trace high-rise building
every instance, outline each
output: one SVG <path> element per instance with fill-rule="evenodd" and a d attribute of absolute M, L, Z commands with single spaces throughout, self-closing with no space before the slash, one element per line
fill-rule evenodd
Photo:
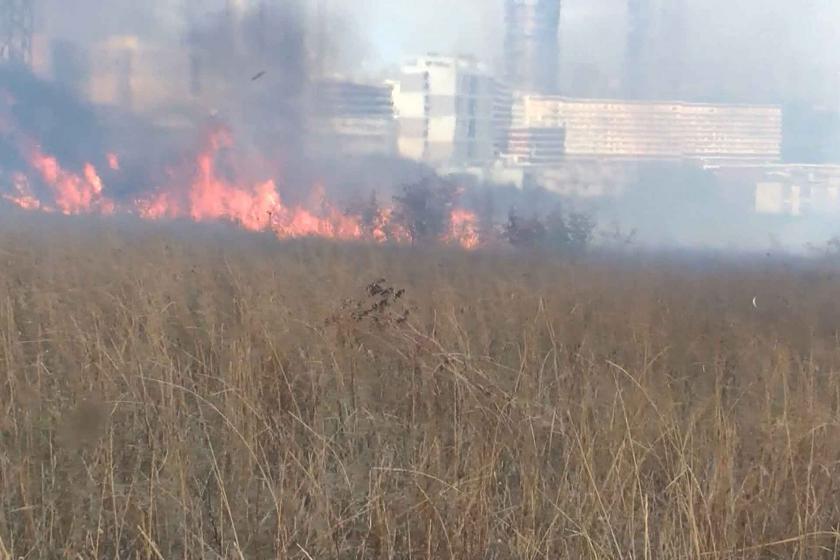
<path fill-rule="evenodd" d="M 87 98 L 89 81 L 91 76 L 91 64 L 89 51 L 78 43 L 65 39 L 54 39 L 51 45 L 51 55 L 52 77 L 54 81 L 80 98 Z"/>
<path fill-rule="evenodd" d="M 92 46 L 90 59 L 92 63 L 89 88 L 90 100 L 98 104 L 113 105 L 129 110 L 133 108 L 135 88 L 136 86 L 135 65 L 141 49 L 141 42 L 138 37 L 130 35 L 124 36 L 113 36 Z"/>
<path fill-rule="evenodd" d="M 627 95 L 634 98 L 639 96 L 642 85 L 643 75 L 642 70 L 645 44 L 648 42 L 651 24 L 650 19 L 650 0 L 628 0 L 627 7 L 627 37 L 625 49 L 624 76 L 624 88 Z"/>
<path fill-rule="evenodd" d="M 658 54 L 655 64 L 663 78 L 663 82 L 659 86 L 659 91 L 667 97 L 676 98 L 683 98 L 686 93 L 685 86 L 687 21 L 686 6 L 685 0 L 668 0 L 661 5 L 660 13 L 659 45 L 663 46 L 657 50 Z"/>
<path fill-rule="evenodd" d="M 33 49 L 34 18 L 33 9 L 33 0 L 0 0 L 0 61 L 10 62 L 20 64 L 30 65 L 32 61 Z"/>
<path fill-rule="evenodd" d="M 657 99 L 680 98 L 685 96 L 684 85 L 686 60 L 687 10 L 685 0 L 627 0 L 626 23 L 626 38 L 624 64 L 624 92 L 626 96 L 636 99 Z"/>
<path fill-rule="evenodd" d="M 506 77 L 510 86 L 515 89 L 545 93 L 554 93 L 557 89 L 557 80 L 559 60 L 559 33 L 561 0 L 506 0 L 506 34 L 505 43 Z"/>
<path fill-rule="evenodd" d="M 488 163 L 495 158 L 497 145 L 500 139 L 497 133 L 497 121 L 499 114 L 497 103 L 498 86 L 496 82 L 484 66 L 472 59 L 430 55 L 410 62 L 403 66 L 396 103 L 400 126 L 399 145 L 401 154 L 411 159 L 426 161 L 434 165 L 475 165 Z"/>
<path fill-rule="evenodd" d="M 147 41 L 136 35 L 113 35 L 68 55 L 53 56 L 55 77 L 76 91 L 83 90 L 88 100 L 96 104 L 113 106 L 128 111 L 150 114 L 183 101 L 189 94 L 189 82 L 183 78 L 190 70 L 188 53 L 166 44 Z M 77 67 L 83 72 L 84 80 L 81 84 L 72 73 Z"/>

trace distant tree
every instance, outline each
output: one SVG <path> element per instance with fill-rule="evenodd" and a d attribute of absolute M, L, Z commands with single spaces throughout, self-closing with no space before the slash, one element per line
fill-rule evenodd
<path fill-rule="evenodd" d="M 478 204 L 478 209 L 477 213 L 480 238 L 485 245 L 489 242 L 495 242 L 498 238 L 497 223 L 495 219 L 496 206 L 492 188 L 484 188 L 482 196 Z"/>
<path fill-rule="evenodd" d="M 458 195 L 456 187 L 450 183 L 438 177 L 426 177 L 415 183 L 405 186 L 401 195 L 393 196 L 396 205 L 395 218 L 408 232 L 414 244 L 434 242 L 442 238 L 448 231 L 453 207 Z"/>
<path fill-rule="evenodd" d="M 521 249 L 532 249 L 540 247 L 544 245 L 546 239 L 547 231 L 545 225 L 535 216 L 529 219 L 524 219 L 519 216 L 515 209 L 511 209 L 509 213 L 508 220 L 503 229 L 504 236 L 512 246 Z"/>
<path fill-rule="evenodd" d="M 561 252 L 578 253 L 585 251 L 593 241 L 596 222 L 589 214 L 578 212 L 573 212 L 567 215 L 559 206 L 542 219 L 535 215 L 529 219 L 522 218 L 515 209 L 511 209 L 508 219 L 503 228 L 503 236 L 513 247 L 524 249 L 543 248 Z"/>
<path fill-rule="evenodd" d="M 546 240 L 549 247 L 556 249 L 566 249 L 569 245 L 571 241 L 571 233 L 561 206 L 557 206 L 546 218 L 545 222 L 546 228 Z"/>
<path fill-rule="evenodd" d="M 569 243 L 569 248 L 576 252 L 581 252 L 586 250 L 593 240 L 596 224 L 591 215 L 579 212 L 574 212 L 569 215 L 568 221 Z"/>
<path fill-rule="evenodd" d="M 362 206 L 359 212 L 362 226 L 365 230 L 365 231 L 369 233 L 379 226 L 382 212 L 378 200 L 376 190 L 372 191 L 368 200 Z"/>
<path fill-rule="evenodd" d="M 637 234 L 637 230 L 633 229 L 628 232 L 624 231 L 616 220 L 611 223 L 611 229 L 602 231 L 600 234 L 605 243 L 615 248 L 627 247 L 633 244 Z"/>

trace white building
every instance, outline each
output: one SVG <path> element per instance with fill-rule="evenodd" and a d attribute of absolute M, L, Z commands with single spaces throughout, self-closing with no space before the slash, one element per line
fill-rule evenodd
<path fill-rule="evenodd" d="M 426 162 L 438 166 L 479 165 L 495 160 L 497 139 L 495 119 L 497 115 L 496 99 L 497 85 L 486 67 L 472 59 L 430 55 L 409 62 L 403 66 L 399 87 L 395 95 L 395 103 L 399 121 L 399 151 L 405 157 Z"/>
<path fill-rule="evenodd" d="M 520 132 L 519 136 L 528 139 L 528 145 L 511 146 L 510 156 L 551 151 L 547 142 L 556 143 L 559 134 L 551 137 L 545 133 L 547 129 L 565 129 L 565 157 L 570 158 L 607 158 L 669 160 L 685 159 L 706 162 L 727 162 L 774 163 L 780 160 L 782 137 L 782 109 L 776 106 L 705 104 L 676 101 L 633 101 L 602 99 L 578 99 L 547 95 L 524 94 L 516 97 L 513 112 L 513 130 L 543 132 L 524 134 Z"/>
<path fill-rule="evenodd" d="M 734 183 L 738 183 L 754 189 L 754 209 L 757 214 L 795 217 L 830 216 L 840 216 L 840 165 L 802 164 L 778 164 L 774 165 L 710 165 L 705 168 L 719 177 Z"/>

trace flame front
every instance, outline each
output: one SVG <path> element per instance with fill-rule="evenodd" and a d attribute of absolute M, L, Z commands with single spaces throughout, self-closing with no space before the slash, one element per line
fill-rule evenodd
<path fill-rule="evenodd" d="M 114 211 L 114 203 L 103 195 L 103 184 L 93 164 L 86 163 L 81 174 L 77 174 L 63 169 L 56 158 L 45 154 L 38 148 L 33 148 L 29 156 L 29 164 L 40 176 L 41 180 L 52 190 L 55 207 L 61 212 L 68 215 L 95 212 L 109 214 Z"/>
<path fill-rule="evenodd" d="M 3 194 L 4 199 L 26 210 L 37 210 L 41 209 L 41 204 L 37 197 L 34 196 L 30 187 L 27 177 L 21 173 L 15 173 L 12 177 L 13 192 L 8 194 Z"/>
<path fill-rule="evenodd" d="M 120 205 L 104 194 L 105 184 L 93 163 L 85 163 L 79 172 L 65 169 L 54 156 L 45 153 L 38 147 L 26 151 L 28 165 L 44 191 L 40 197 L 36 191 L 32 178 L 20 172 L 11 175 L 11 187 L 2 195 L 3 199 L 25 210 L 63 213 L 67 215 L 129 213 L 146 220 L 189 219 L 198 222 L 227 221 L 251 231 L 271 231 L 280 239 L 315 237 L 383 243 L 405 243 L 411 241 L 411 236 L 406 228 L 395 219 L 396 213 L 390 208 L 377 209 L 377 213 L 363 222 L 361 217 L 341 211 L 327 199 L 322 186 L 315 184 L 305 204 L 290 206 L 283 201 L 276 180 L 268 179 L 251 183 L 227 179 L 217 169 L 221 151 L 233 147 L 232 137 L 226 129 L 217 128 L 209 134 L 200 152 L 181 169 L 170 170 L 170 183 L 159 187 L 150 194 Z M 455 209 L 451 215 L 450 226 L 442 241 L 472 250 L 480 244 L 476 216 L 467 210 Z M 104 158 L 111 172 L 118 174 L 121 168 L 119 156 L 109 152 Z"/>

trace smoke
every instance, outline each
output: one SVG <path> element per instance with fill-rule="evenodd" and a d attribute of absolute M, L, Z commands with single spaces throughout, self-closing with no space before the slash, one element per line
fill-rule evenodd
<path fill-rule="evenodd" d="M 176 0 L 145 0 L 141 2 L 134 2 L 127 0 L 117 0 L 105 2 L 98 0 L 73 0 L 71 4 L 64 0 L 39 0 L 36 5 L 36 16 L 40 28 L 50 36 L 88 45 L 115 35 L 135 35 L 148 40 L 165 38 L 176 32 L 183 24 L 185 12 L 179 9 Z M 193 12 L 210 7 L 207 0 L 188 0 Z"/>
<path fill-rule="evenodd" d="M 252 231 L 271 231 L 280 238 L 316 236 L 395 243 L 409 238 L 395 209 L 396 181 L 419 175 L 423 169 L 390 159 L 364 161 L 371 166 L 347 175 L 353 169 L 336 157 L 329 166 L 309 158 L 306 148 L 312 84 L 319 72 L 335 69 L 342 59 L 340 41 L 353 36 L 348 28 L 327 38 L 313 54 L 302 2 L 262 2 L 241 10 L 215 9 L 189 14 L 178 32 L 155 27 L 157 2 L 148 4 L 143 18 L 127 5 L 105 8 L 97 20 L 91 4 L 81 1 L 72 17 L 53 26 L 54 54 L 71 53 L 53 62 L 54 83 L 19 69 L 5 69 L 0 78 L 0 158 L 0 200 L 26 210 L 71 215 L 105 215 L 132 216 L 146 220 L 187 219 L 199 222 L 228 222 Z M 439 241 L 473 248 L 477 243 L 472 214 L 452 204 L 443 209 L 433 237 Z M 369 194 L 373 188 L 383 193 L 382 206 L 361 216 L 350 211 L 347 202 Z M 180 58 L 189 62 L 180 77 L 171 61 Z M 371 181 L 372 169 L 383 171 Z M 329 196 L 343 190 L 343 198 Z"/>
<path fill-rule="evenodd" d="M 640 96 L 648 98 L 678 97 L 693 100 L 763 103 L 802 101 L 839 104 L 838 79 L 840 64 L 836 56 L 840 41 L 835 31 L 840 22 L 840 5 L 830 0 L 809 0 L 801 3 L 784 0 L 644 0 L 648 15 L 638 69 L 624 67 L 631 62 L 626 58 L 625 43 L 628 26 L 627 0 L 607 0 L 586 10 L 583 0 L 569 0 L 563 4 L 566 11 L 562 35 L 564 79 L 569 92 L 578 93 L 581 66 L 598 74 L 600 95 L 622 94 L 621 81 L 626 72 L 639 72 L 642 86 Z"/>
<path fill-rule="evenodd" d="M 840 45 L 835 30 L 840 22 L 840 6 L 830 0 L 809 0 L 805 2 L 791 2 L 784 0 L 702 0 L 684 0 L 679 23 L 685 31 L 681 38 L 659 33 L 653 38 L 650 51 L 665 52 L 669 49 L 684 53 L 657 71 L 681 77 L 678 93 L 696 98 L 740 102 L 787 102 L 802 101 L 837 104 L 837 78 L 840 67 L 835 53 Z M 653 73 L 662 57 L 648 56 L 649 72 Z M 669 93 L 660 80 L 654 80 L 649 84 L 654 93 L 659 89 Z"/>
<path fill-rule="evenodd" d="M 56 85 L 39 79 L 23 68 L 0 65 L 0 123 L 3 133 L 0 137 L 0 161 L 7 167 L 18 168 L 21 164 L 19 149 L 20 144 L 39 144 L 46 150 L 72 165 L 82 165 L 92 154 L 103 153 L 105 149 L 105 131 L 94 108 Z"/>
<path fill-rule="evenodd" d="M 311 80 L 302 7 L 297 1 L 257 5 L 240 14 L 224 10 L 206 16 L 191 24 L 189 32 L 189 45 L 193 67 L 193 95 L 209 99 L 220 118 L 232 124 L 239 137 L 264 151 L 277 150 L 289 157 L 301 146 L 305 128 L 303 98 Z"/>
<path fill-rule="evenodd" d="M 177 117 L 199 127 L 200 119 L 210 114 L 230 122 L 243 142 L 262 149 L 272 146 L 287 150 L 301 145 L 306 109 L 302 102 L 311 77 L 311 54 L 308 50 L 305 6 L 302 0 L 247 2 L 241 10 L 228 10 L 222 0 L 149 0 L 145 2 L 84 0 L 73 0 L 71 10 L 62 0 L 45 0 L 38 5 L 39 29 L 51 43 L 45 47 L 49 52 L 51 77 L 80 97 L 107 98 L 111 82 L 130 91 L 115 101 L 154 119 L 169 118 L 174 110 Z M 260 80 L 252 80 L 259 73 Z"/>
<path fill-rule="evenodd" d="M 394 67 L 403 59 L 431 52 L 455 54 L 475 54 L 489 62 L 501 62 L 500 39 L 503 33 L 503 0 L 461 0 L 454 2 L 443 0 L 429 0 L 422 2 L 367 0 L 358 0 L 353 3 L 353 17 L 356 27 L 364 29 L 369 41 L 370 62 L 377 65 Z"/>
<path fill-rule="evenodd" d="M 654 98 L 682 97 L 691 100 L 753 102 L 807 101 L 840 105 L 840 59 L 835 55 L 840 47 L 840 5 L 834 0 L 642 0 L 641 4 L 647 7 L 647 22 L 638 72 L 642 79 L 641 97 Z M 393 61 L 426 50 L 475 53 L 488 62 L 498 60 L 502 46 L 502 6 L 506 0 L 469 0 L 452 5 L 441 1 L 421 3 L 375 1 L 361 2 L 382 55 Z M 627 61 L 628 0 L 563 0 L 560 38 L 562 91 L 569 95 L 614 96 L 623 95 Z"/>
<path fill-rule="evenodd" d="M 71 173 L 82 178 L 87 164 L 92 162 L 106 184 L 106 194 L 117 200 L 130 200 L 178 180 L 187 184 L 195 178 L 195 159 L 205 148 L 204 131 L 225 127 L 232 140 L 216 152 L 212 179 L 234 198 L 271 178 L 285 203 L 303 201 L 317 183 L 340 205 L 375 190 L 386 203 L 406 185 L 431 174 L 425 167 L 393 158 L 315 159 L 307 149 L 313 83 L 325 72 L 355 74 L 398 62 L 402 57 L 428 51 L 477 54 L 490 63 L 501 59 L 504 0 L 466 0 L 462 2 L 332 2 L 318 24 L 313 24 L 315 1 L 285 0 L 247 2 L 241 11 L 228 11 L 223 0 L 75 1 L 42 0 L 40 28 L 53 42 L 52 83 L 8 67 L 0 72 L 0 88 L 14 101 L 1 105 L 0 165 L 11 171 L 28 167 L 21 146 L 38 143 L 46 156 L 53 156 Z M 793 103 L 803 115 L 786 138 L 785 154 L 802 161 L 830 160 L 827 138 L 840 147 L 839 122 L 809 108 L 819 103 L 835 114 L 840 106 L 840 40 L 834 32 L 840 22 L 840 8 L 832 0 L 808 0 L 796 4 L 780 0 L 646 0 L 651 14 L 638 67 L 641 97 L 734 102 Z M 777 225 L 752 219 L 753 193 L 745 189 L 734 199 L 712 178 L 697 170 L 649 168 L 616 205 L 597 207 L 599 223 L 614 219 L 628 229 L 639 229 L 642 241 L 676 244 L 721 244 L 734 237 L 760 246 Z M 561 34 L 561 87 L 564 94 L 600 97 L 625 94 L 627 0 L 564 0 Z M 100 106 L 84 101 L 101 82 L 103 42 L 116 36 L 136 38 L 139 45 L 132 82 L 137 90 L 130 106 Z M 497 191 L 496 201 L 485 201 L 483 184 L 465 194 L 499 221 L 513 205 L 526 217 L 556 203 L 544 192 Z M 109 171 L 108 153 L 119 154 L 120 173 Z M 150 91 L 159 102 L 143 104 Z M 97 181 L 81 180 L 90 188 Z"/>
<path fill-rule="evenodd" d="M 19 127 L 54 144 L 65 143 L 82 158 L 106 152 L 104 147 L 121 153 L 123 172 L 119 182 L 108 186 L 123 194 L 147 189 L 166 180 L 167 169 L 182 166 L 181 160 L 200 149 L 206 129 L 222 124 L 235 140 L 234 149 L 249 168 L 238 170 L 252 179 L 283 175 L 285 186 L 315 182 L 318 163 L 311 161 L 307 152 L 313 83 L 321 73 L 337 72 L 358 61 L 365 49 L 354 22 L 341 8 L 316 15 L 312 4 L 301 0 L 245 2 L 234 11 L 222 0 L 151 0 L 147 2 L 77 0 L 69 12 L 59 0 L 46 0 L 39 8 L 41 28 L 51 42 L 51 85 L 28 76 L 25 83 L 39 83 L 56 94 L 31 112 L 44 115 L 43 104 L 51 105 L 46 112 L 69 118 L 79 105 L 87 107 L 89 120 L 99 121 L 100 127 L 62 126 L 59 131 L 33 128 L 29 122 L 18 121 Z M 131 95 L 109 100 L 109 107 L 88 105 L 80 99 L 94 97 L 112 82 L 131 91 Z M 108 44 L 134 44 L 134 53 L 126 66 Z M 14 98 L 27 104 L 30 97 L 23 82 Z M 73 138 L 98 140 L 97 146 L 83 141 L 73 146 Z M 55 149 L 56 156 L 63 157 L 65 150 Z"/>
<path fill-rule="evenodd" d="M 836 220 L 828 216 L 811 215 L 806 219 L 796 216 L 759 214 L 755 212 L 755 182 L 749 178 L 722 177 L 689 164 L 671 163 L 649 163 L 641 166 L 638 173 L 618 196 L 591 201 L 590 209 L 596 216 L 602 229 L 608 229 L 614 225 L 624 233 L 635 232 L 634 243 L 640 246 L 658 248 L 698 248 L 715 250 L 760 251 L 771 249 L 797 253 L 805 251 L 809 245 L 821 245 L 840 231 Z"/>

